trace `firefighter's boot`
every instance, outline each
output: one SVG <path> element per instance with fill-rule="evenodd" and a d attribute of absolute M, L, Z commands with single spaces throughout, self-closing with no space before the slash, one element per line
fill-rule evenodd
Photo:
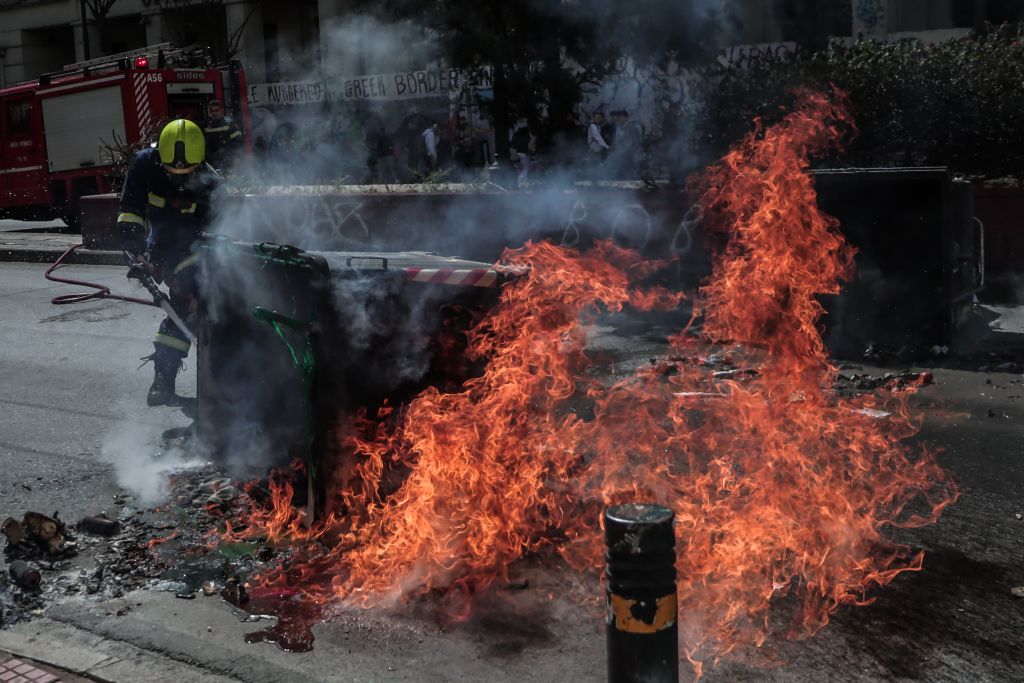
<path fill-rule="evenodd" d="M 147 402 L 148 406 L 175 405 L 178 399 L 175 393 L 175 384 L 176 376 L 181 366 L 181 358 L 165 349 L 158 347 L 152 358 L 154 365 L 154 378 L 147 395 Z"/>

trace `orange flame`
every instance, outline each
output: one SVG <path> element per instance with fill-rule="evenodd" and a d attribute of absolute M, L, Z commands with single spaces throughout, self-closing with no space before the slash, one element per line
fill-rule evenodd
<path fill-rule="evenodd" d="M 147 541 L 147 549 L 152 552 L 156 547 L 179 537 L 179 532 L 174 530 L 171 534 L 161 537 L 155 537 Z"/>
<path fill-rule="evenodd" d="M 831 390 L 837 371 L 827 358 L 818 325 L 823 311 L 816 297 L 835 292 L 852 271 L 853 252 L 837 231 L 836 221 L 819 212 L 808 166 L 811 156 L 838 145 L 850 122 L 841 99 L 805 93 L 798 108 L 777 125 L 749 136 L 694 184 L 709 221 L 728 238 L 695 305 L 704 322 L 700 336 L 680 333 L 671 340 L 677 362 L 665 361 L 608 387 L 587 372 L 587 322 L 601 309 L 674 307 L 680 295 L 636 288 L 630 279 L 651 269 L 635 254 L 604 243 L 585 254 L 545 243 L 505 253 L 504 266 L 521 270 L 523 276 L 503 290 L 500 302 L 469 334 L 470 354 L 487 361 L 486 370 L 453 394 L 428 389 L 383 421 L 357 420 L 341 439 L 356 457 L 341 474 L 338 513 L 307 532 L 290 506 L 290 486 L 274 485 L 272 509 L 252 523 L 271 539 L 329 539 L 260 578 L 265 589 L 301 584 L 313 600 L 373 606 L 437 589 L 446 591 L 451 616 L 466 616 L 472 595 L 507 577 L 509 565 L 526 554 L 551 545 L 579 570 L 599 571 L 603 563 L 599 512 L 609 504 L 644 501 L 664 504 L 676 512 L 682 650 L 699 676 L 703 666 L 740 646 L 765 642 L 772 605 L 796 604 L 790 636 L 813 634 L 840 605 L 870 603 L 869 589 L 922 566 L 922 555 L 882 538 L 886 527 L 931 524 L 956 496 L 955 486 L 929 455 L 903 443 L 918 427 L 907 411 L 907 392 L 843 399 Z M 705 361 L 711 353 L 751 372 L 715 376 Z"/>

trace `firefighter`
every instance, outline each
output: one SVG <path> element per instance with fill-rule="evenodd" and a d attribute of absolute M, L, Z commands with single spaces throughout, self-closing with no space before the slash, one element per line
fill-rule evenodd
<path fill-rule="evenodd" d="M 178 119 L 170 122 L 162 130 L 157 145 L 141 150 L 134 156 L 125 180 L 117 222 L 128 250 L 138 262 L 129 269 L 129 277 L 151 276 L 158 282 L 165 281 L 169 288 L 170 303 L 176 313 L 194 329 L 197 305 L 196 263 L 195 241 L 213 220 L 212 204 L 221 179 L 205 159 L 206 146 L 203 131 L 193 121 Z M 149 406 L 176 404 L 175 379 L 190 348 L 188 337 L 169 317 L 160 324 L 154 343 L 154 353 L 142 360 L 154 362 L 155 376 L 146 398 Z"/>
<path fill-rule="evenodd" d="M 207 158 L 210 164 L 219 171 L 231 170 L 238 161 L 244 142 L 242 132 L 237 124 L 229 117 L 225 115 L 223 103 L 219 100 L 213 99 L 207 104 L 207 124 L 204 130 L 207 144 Z"/>

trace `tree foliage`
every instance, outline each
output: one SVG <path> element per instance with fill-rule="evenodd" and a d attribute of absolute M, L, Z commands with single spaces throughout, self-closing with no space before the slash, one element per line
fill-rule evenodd
<path fill-rule="evenodd" d="M 886 43 L 862 40 L 848 47 L 838 42 L 819 52 L 806 52 L 794 58 L 757 63 L 744 70 L 715 67 L 703 81 L 704 114 L 698 122 L 700 139 L 708 154 L 719 153 L 749 130 L 756 117 L 768 124 L 790 109 L 795 86 L 836 87 L 848 93 L 859 133 L 838 162 L 859 166 L 898 166 L 929 165 L 948 166 L 955 171 L 979 177 L 1024 176 L 1024 85 L 1024 26 L 1003 26 L 968 38 L 929 45 L 914 40 Z"/>

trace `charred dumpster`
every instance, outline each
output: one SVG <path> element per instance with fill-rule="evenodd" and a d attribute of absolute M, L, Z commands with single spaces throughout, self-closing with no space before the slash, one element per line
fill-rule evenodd
<path fill-rule="evenodd" d="M 205 239 L 200 250 L 204 303 L 199 325 L 197 433 L 201 443 L 240 474 L 261 476 L 267 472 L 244 471 L 245 464 L 282 466 L 299 459 L 308 469 L 307 505 L 323 498 L 318 476 L 329 448 L 330 428 L 344 414 L 381 405 L 387 399 L 401 400 L 431 384 L 461 382 L 464 365 L 452 361 L 461 358 L 458 329 L 496 300 L 499 274 L 488 264 L 422 253 L 307 252 L 288 245 L 239 243 L 222 238 Z"/>
<path fill-rule="evenodd" d="M 946 344 L 971 311 L 974 295 L 982 286 L 983 237 L 974 218 L 973 189 L 967 181 L 954 179 L 946 168 L 882 168 L 815 171 L 814 175 L 820 208 L 840 221 L 840 230 L 857 249 L 855 278 L 838 297 L 828 297 L 825 303 L 828 310 L 826 341 L 833 353 L 842 357 L 859 357 L 876 349 L 881 354 L 916 353 L 933 346 Z"/>

